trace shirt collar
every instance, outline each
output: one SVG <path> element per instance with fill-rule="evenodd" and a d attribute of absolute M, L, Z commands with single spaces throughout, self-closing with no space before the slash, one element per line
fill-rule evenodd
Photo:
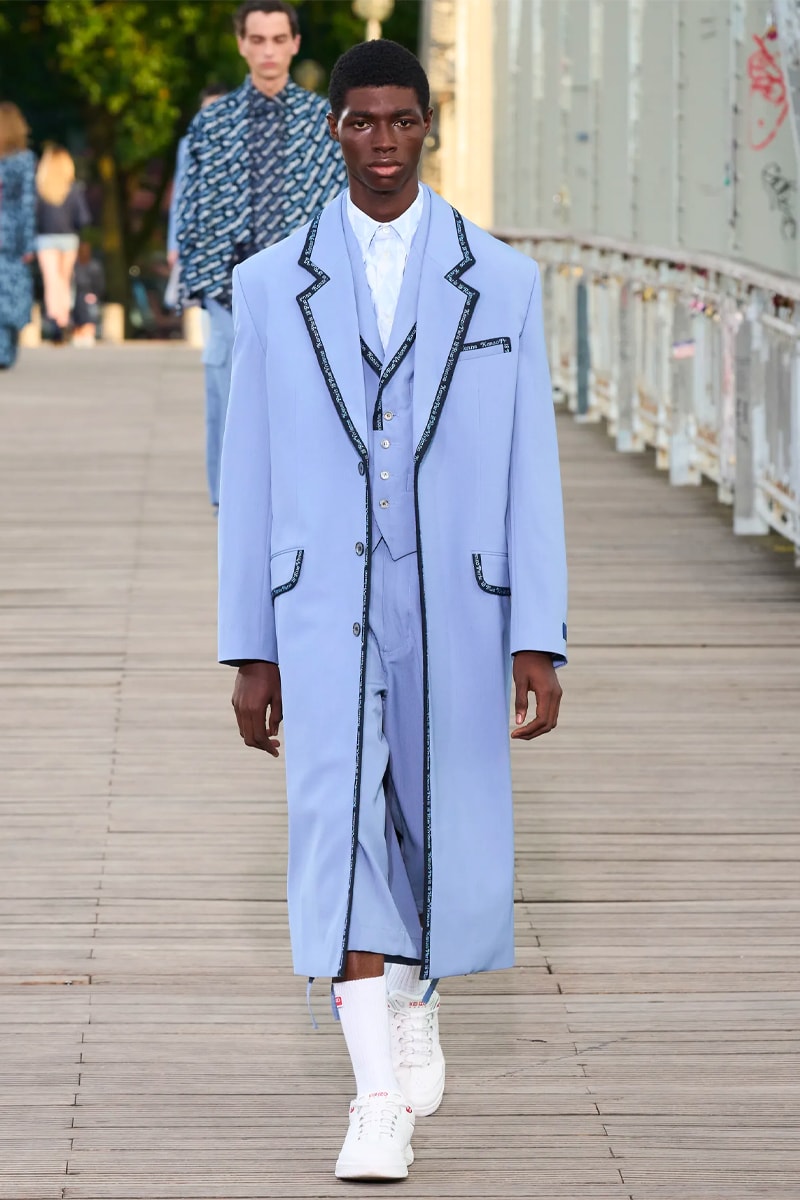
<path fill-rule="evenodd" d="M 346 201 L 348 218 L 361 250 L 362 256 L 366 256 L 375 234 L 382 224 L 388 224 L 400 238 L 408 255 L 422 217 L 424 206 L 424 192 L 420 185 L 416 198 L 411 206 L 392 222 L 384 223 L 376 221 L 353 203 L 349 190 Z"/>
<path fill-rule="evenodd" d="M 256 104 L 260 101 L 267 103 L 274 101 L 280 104 L 285 103 L 292 90 L 296 87 L 290 77 L 282 90 L 272 97 L 267 97 L 254 86 L 250 75 L 247 75 L 244 86 L 248 93 L 248 99 L 251 104 Z"/>

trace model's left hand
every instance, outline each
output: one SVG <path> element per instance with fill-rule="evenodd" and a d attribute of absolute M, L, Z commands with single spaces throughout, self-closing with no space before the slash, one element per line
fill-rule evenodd
<path fill-rule="evenodd" d="M 516 728 L 511 733 L 512 739 L 530 740 L 549 732 L 556 727 L 562 694 L 556 671 L 550 654 L 536 651 L 519 651 L 513 657 L 513 676 L 515 687 Z M 534 692 L 536 699 L 536 717 L 527 724 L 523 724 L 528 712 L 528 692 Z"/>

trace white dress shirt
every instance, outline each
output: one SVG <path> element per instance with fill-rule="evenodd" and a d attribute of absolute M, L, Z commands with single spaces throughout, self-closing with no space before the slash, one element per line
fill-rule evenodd
<path fill-rule="evenodd" d="M 384 351 L 388 345 L 409 252 L 424 210 L 424 194 L 421 187 L 412 205 L 393 221 L 387 224 L 380 224 L 356 206 L 347 192 L 347 214 L 361 251 L 380 336 Z"/>

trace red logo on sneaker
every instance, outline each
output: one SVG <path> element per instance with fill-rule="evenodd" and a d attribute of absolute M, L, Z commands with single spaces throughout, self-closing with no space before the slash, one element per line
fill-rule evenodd
<path fill-rule="evenodd" d="M 413 1112 L 412 1108 L 410 1106 L 406 1106 L 406 1109 L 407 1113 L 412 1114 Z"/>
<path fill-rule="evenodd" d="M 342 997 L 337 995 L 335 998 L 336 1007 L 341 1009 L 343 1002 L 343 1001 Z"/>

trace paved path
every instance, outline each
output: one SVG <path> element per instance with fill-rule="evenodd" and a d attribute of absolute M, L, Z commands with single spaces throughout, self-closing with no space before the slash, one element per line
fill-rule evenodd
<path fill-rule="evenodd" d="M 350 1078 L 343 1042 L 318 992 L 319 1033 L 308 1025 L 303 983 L 290 974 L 284 903 L 284 816 L 280 768 L 240 746 L 228 702 L 231 674 L 214 664 L 214 525 L 203 494 L 200 377 L 196 355 L 179 347 L 32 351 L 0 383 L 0 1193 L 4 1200 L 222 1200 L 385 1195 L 383 1189 L 336 1184 L 331 1169 L 343 1135 Z M 554 736 L 514 752 L 518 826 L 518 969 L 446 984 L 443 1030 L 449 1065 L 449 1093 L 438 1117 L 418 1124 L 416 1165 L 404 1194 L 414 1197 L 528 1197 L 546 1200 L 796 1200 L 800 1189 L 799 943 L 800 891 L 800 576 L 777 542 L 737 540 L 710 490 L 671 490 L 646 459 L 616 456 L 602 432 L 561 423 L 572 569 L 571 650 L 562 722 Z"/>

